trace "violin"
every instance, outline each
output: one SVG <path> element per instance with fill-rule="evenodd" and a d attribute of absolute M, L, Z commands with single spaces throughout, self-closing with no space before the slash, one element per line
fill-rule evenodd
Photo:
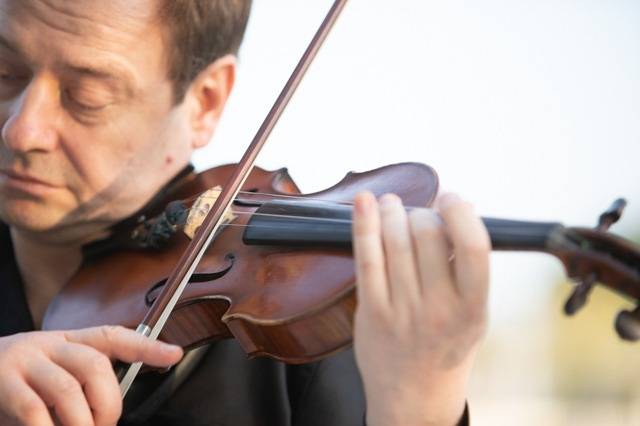
<path fill-rule="evenodd" d="M 239 164 L 222 166 L 196 174 L 190 173 L 177 179 L 163 194 L 156 206 L 139 213 L 135 224 L 114 229 L 123 246 L 118 250 L 87 262 L 51 303 L 42 323 L 45 330 L 80 328 L 106 324 L 117 324 L 136 329 L 141 334 L 191 349 L 220 339 L 235 338 L 250 356 L 267 356 L 289 363 L 303 363 L 321 359 L 351 344 L 353 317 L 356 305 L 354 264 L 351 248 L 351 213 L 353 196 L 366 189 L 377 195 L 396 193 L 409 208 L 424 208 L 432 204 L 438 192 L 438 176 L 431 167 L 416 163 L 397 164 L 362 173 L 351 173 L 330 189 L 303 195 L 285 169 L 270 172 L 253 166 L 257 156 L 347 0 L 336 0 Z M 596 228 L 568 227 L 554 222 L 533 222 L 484 218 L 494 250 L 541 251 L 556 256 L 577 285 L 564 310 L 571 315 L 584 305 L 591 289 L 599 283 L 638 303 L 640 299 L 640 247 L 607 231 L 621 216 L 626 201 L 618 200 L 600 216 Z M 640 340 L 640 307 L 632 311 L 621 311 L 616 320 L 616 330 L 623 339 Z M 141 368 L 140 363 L 119 368 L 123 397 Z"/>
<path fill-rule="evenodd" d="M 250 356 L 266 355 L 289 363 L 312 362 L 350 345 L 355 304 L 354 267 L 351 250 L 351 200 L 359 191 L 370 190 L 379 196 L 391 192 L 400 196 L 406 206 L 430 206 L 438 191 L 438 177 L 431 167 L 417 163 L 404 163 L 387 166 L 363 173 L 351 173 L 333 187 L 312 194 L 301 194 L 285 169 L 270 172 L 256 167 L 233 202 L 231 210 L 199 264 L 160 334 L 161 340 L 190 349 L 219 339 L 235 337 Z M 227 180 L 236 165 L 225 165 L 183 178 L 169 193 L 165 210 L 148 220 L 141 216 L 141 223 L 130 232 L 132 247 L 87 263 L 52 302 L 44 320 L 44 329 L 66 329 L 116 323 L 134 328 L 157 299 L 178 258 L 191 242 L 188 229 L 209 211 L 213 191 Z M 494 250 L 540 251 L 556 256 L 564 265 L 569 277 L 579 283 L 565 306 L 567 314 L 574 314 L 586 301 L 589 291 L 598 282 L 634 300 L 640 300 L 640 250 L 630 242 L 605 230 L 621 216 L 624 202 L 618 199 L 602 216 L 596 229 L 567 227 L 555 222 L 534 222 L 484 218 Z M 635 312 L 622 311 L 615 324 L 624 339 L 640 339 L 640 316 Z"/>

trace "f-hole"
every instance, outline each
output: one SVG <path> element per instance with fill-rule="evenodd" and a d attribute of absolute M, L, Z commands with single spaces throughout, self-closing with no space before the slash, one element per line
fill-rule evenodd
<path fill-rule="evenodd" d="M 194 273 L 189 280 L 188 284 L 213 281 L 224 277 L 233 267 L 235 260 L 235 255 L 229 252 L 224 259 L 227 263 L 227 264 L 222 270 L 209 273 Z M 154 303 L 161 289 L 165 285 L 168 278 L 165 278 L 152 286 L 147 292 L 145 296 L 145 303 L 148 308 Z"/>

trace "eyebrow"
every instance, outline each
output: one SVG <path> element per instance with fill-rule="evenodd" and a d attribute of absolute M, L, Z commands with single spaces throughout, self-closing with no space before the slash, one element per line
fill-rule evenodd
<path fill-rule="evenodd" d="M 63 68 L 73 73 L 106 80 L 114 80 L 131 81 L 133 77 L 131 73 L 128 70 L 113 63 L 98 65 L 75 65 L 67 63 L 63 65 Z"/>
<path fill-rule="evenodd" d="M 125 67 L 119 65 L 115 62 L 109 62 L 111 63 L 79 65 L 65 64 L 62 67 L 67 71 L 77 75 L 93 78 L 113 83 L 128 96 L 133 96 L 136 85 L 136 79 L 134 74 Z"/>
<path fill-rule="evenodd" d="M 91 64 L 84 65 L 80 64 L 64 63 L 62 66 L 63 69 L 77 75 L 82 75 L 103 80 L 120 81 L 127 92 L 132 93 L 132 85 L 135 81 L 134 75 L 130 71 L 114 62 L 110 62 L 99 65 Z M 5 48 L 14 53 L 24 56 L 20 48 L 0 34 L 0 46 Z"/>

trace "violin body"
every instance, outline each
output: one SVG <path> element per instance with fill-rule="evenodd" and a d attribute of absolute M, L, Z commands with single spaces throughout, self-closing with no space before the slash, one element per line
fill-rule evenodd
<path fill-rule="evenodd" d="M 403 163 L 384 167 L 364 173 L 350 173 L 339 183 L 324 191 L 303 195 L 285 169 L 270 172 L 256 167 L 245 182 L 242 193 L 233 204 L 233 220 L 216 234 L 160 334 L 160 339 L 190 349 L 219 339 L 236 338 L 249 356 L 267 356 L 290 363 L 303 363 L 317 360 L 349 345 L 352 340 L 353 316 L 356 304 L 354 287 L 355 271 L 351 249 L 336 247 L 290 247 L 244 244 L 243 237 L 247 224 L 258 207 L 276 197 L 296 196 L 296 200 L 308 200 L 349 203 L 359 191 L 369 190 L 378 195 L 395 192 L 408 206 L 429 206 L 437 194 L 438 180 L 433 168 L 418 163 Z M 110 324 L 134 328 L 139 324 L 191 240 L 182 232 L 176 232 L 159 249 L 128 249 L 88 262 L 52 302 L 44 318 L 43 329 L 73 329 Z M 207 170 L 180 184 L 164 201 L 185 200 L 191 206 L 194 197 L 210 188 L 224 185 L 235 165 L 226 165 Z"/>

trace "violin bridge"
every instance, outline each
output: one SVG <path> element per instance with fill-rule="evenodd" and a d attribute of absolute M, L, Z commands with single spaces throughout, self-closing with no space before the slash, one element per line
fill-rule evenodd
<path fill-rule="evenodd" d="M 192 240 L 197 230 L 203 222 L 210 210 L 221 193 L 222 189 L 219 185 L 206 191 L 199 196 L 191 208 L 184 227 L 183 232 Z M 226 224 L 231 222 L 236 219 L 229 207 L 225 212 L 221 220 L 221 224 Z"/>

